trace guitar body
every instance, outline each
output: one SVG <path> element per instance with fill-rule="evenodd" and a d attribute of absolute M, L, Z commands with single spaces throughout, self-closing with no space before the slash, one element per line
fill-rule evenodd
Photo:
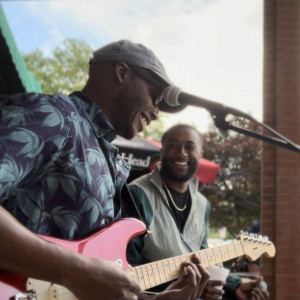
<path fill-rule="evenodd" d="M 142 222 L 135 219 L 128 218 L 124 219 L 121 219 L 105 227 L 99 231 L 83 239 L 70 241 L 41 235 L 40 236 L 48 241 L 53 242 L 75 252 L 82 254 L 89 257 L 94 257 L 115 262 L 123 269 L 126 269 L 130 267 L 126 259 L 126 248 L 128 243 L 132 238 L 145 232 L 146 228 Z M 5 300 L 14 299 L 16 294 L 26 291 L 26 286 L 27 278 L 15 274 L 0 270 L 0 300 Z"/>

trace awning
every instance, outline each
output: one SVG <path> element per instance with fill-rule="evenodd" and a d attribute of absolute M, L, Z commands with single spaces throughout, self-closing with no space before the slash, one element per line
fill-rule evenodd
<path fill-rule="evenodd" d="M 27 69 L 23 59 L 17 47 L 3 10 L 0 2 L 0 95 L 5 95 L 14 94 L 22 92 L 42 92 L 41 88 L 32 73 Z"/>

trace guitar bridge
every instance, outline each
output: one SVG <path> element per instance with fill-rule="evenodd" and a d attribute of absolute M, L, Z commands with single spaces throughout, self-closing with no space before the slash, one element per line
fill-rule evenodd
<path fill-rule="evenodd" d="M 29 290 L 24 293 L 20 293 L 9 299 L 12 300 L 37 300 L 37 296 L 35 291 L 33 290 Z"/>

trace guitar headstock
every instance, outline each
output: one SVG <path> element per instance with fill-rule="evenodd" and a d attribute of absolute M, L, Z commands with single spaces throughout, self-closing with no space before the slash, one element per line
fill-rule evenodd
<path fill-rule="evenodd" d="M 249 259 L 249 260 L 254 261 L 258 259 L 261 255 L 266 254 L 268 258 L 269 257 L 274 257 L 275 255 L 275 247 L 271 241 L 269 241 L 267 237 L 257 236 L 259 237 L 257 237 L 252 234 L 248 235 L 240 235 L 236 238 L 241 241 L 245 254 Z"/>

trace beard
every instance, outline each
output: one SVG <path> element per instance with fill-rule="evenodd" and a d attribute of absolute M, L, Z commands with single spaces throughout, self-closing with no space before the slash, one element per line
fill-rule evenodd
<path fill-rule="evenodd" d="M 198 161 L 192 161 L 188 166 L 187 172 L 184 174 L 178 174 L 172 170 L 172 166 L 169 160 L 165 158 L 164 157 L 161 161 L 161 173 L 162 173 L 164 177 L 168 178 L 173 181 L 176 182 L 184 182 L 188 181 L 192 178 L 198 167 Z"/>

